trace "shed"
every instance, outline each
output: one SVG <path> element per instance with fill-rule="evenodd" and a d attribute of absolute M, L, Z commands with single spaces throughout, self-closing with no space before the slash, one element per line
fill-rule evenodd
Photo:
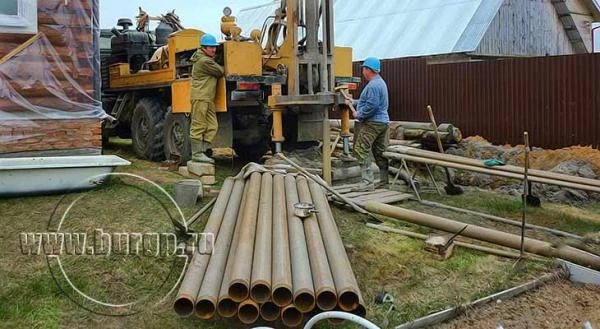
<path fill-rule="evenodd" d="M 3 0 L 0 4 L 0 157 L 71 155 L 95 155 L 101 153 L 101 120 L 105 116 L 100 100 L 100 69 L 98 41 L 100 31 L 98 21 L 99 0 Z"/>

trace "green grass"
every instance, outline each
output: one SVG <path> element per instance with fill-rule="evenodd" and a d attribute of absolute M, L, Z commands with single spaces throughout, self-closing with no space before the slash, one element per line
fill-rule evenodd
<path fill-rule="evenodd" d="M 383 321 L 388 305 L 377 305 L 373 301 L 378 291 L 385 290 L 396 298 L 396 309 L 387 317 L 391 327 L 442 309 L 473 300 L 528 281 L 552 270 L 552 263 L 526 261 L 522 267 L 514 268 L 514 260 L 501 258 L 457 247 L 449 261 L 439 261 L 423 250 L 422 241 L 366 228 L 363 216 L 334 207 L 333 212 L 368 309 L 368 319 L 380 325 Z M 237 328 L 242 326 L 233 321 L 202 321 L 192 318 L 179 318 L 172 310 L 173 297 L 137 315 L 126 317 L 106 317 L 87 312 L 70 301 L 54 282 L 49 272 L 45 257 L 20 255 L 18 239 L 20 232 L 45 231 L 51 213 L 61 199 L 60 195 L 16 198 L 0 200 L 4 228 L 0 232 L 0 249 L 4 255 L 0 259 L 0 327 L 71 328 L 127 327 L 136 328 Z M 141 191 L 123 183 L 130 182 L 128 178 L 119 177 L 112 180 L 106 186 L 91 193 L 73 207 L 68 223 L 70 229 L 90 230 L 100 222 L 108 229 L 121 230 L 170 230 L 171 226 L 163 208 Z M 65 257 L 66 270 L 78 287 L 92 295 L 108 300 L 123 301 L 151 291 L 168 273 L 171 258 L 123 257 L 100 261 L 95 258 Z M 516 219 L 520 218 L 520 201 L 490 193 L 469 192 L 464 195 L 455 197 L 440 197 L 433 194 L 424 194 L 426 199 Z M 176 173 L 158 170 L 160 164 L 136 159 L 132 156 L 130 142 L 117 139 L 110 152 L 131 160 L 133 165 L 121 170 L 150 178 L 171 193 L 173 182 L 183 178 Z M 577 234 L 600 230 L 600 224 L 568 214 L 559 214 L 544 208 L 530 209 L 528 215 L 532 223 L 551 225 Z M 467 222 L 517 233 L 517 228 L 490 223 L 477 218 L 425 207 L 415 202 L 407 202 L 401 206 Z M 238 172 L 243 163 L 222 161 L 218 163 L 217 174 L 219 185 L 226 177 Z M 431 233 L 429 229 L 397 221 L 386 224 L 423 233 Z M 205 200 L 192 209 L 185 209 L 187 219 L 209 199 Z M 208 218 L 206 213 L 194 226 L 199 232 Z M 588 206 L 585 211 L 600 214 L 600 206 Z M 349 324 L 342 324 L 335 328 L 356 328 Z M 81 194 L 73 194 L 66 197 L 65 202 Z M 535 237 L 550 237 L 527 231 Z M 324 323 L 319 328 L 330 328 L 330 324 Z"/>

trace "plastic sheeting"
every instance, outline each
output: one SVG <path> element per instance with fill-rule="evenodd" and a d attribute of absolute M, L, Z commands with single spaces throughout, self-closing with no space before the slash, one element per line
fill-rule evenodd
<path fill-rule="evenodd" d="M 38 0 L 38 35 L 3 34 L 0 29 L 0 94 L 0 143 L 26 139 L 45 131 L 41 128 L 50 120 L 57 122 L 72 119 L 91 119 L 99 123 L 106 115 L 99 100 L 101 80 L 100 72 L 98 0 Z M 100 138 L 96 130 L 94 134 Z M 7 152 L 4 148 L 0 153 Z"/>

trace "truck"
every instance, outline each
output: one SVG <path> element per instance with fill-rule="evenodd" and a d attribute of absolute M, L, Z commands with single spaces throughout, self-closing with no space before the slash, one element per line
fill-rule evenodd
<path fill-rule="evenodd" d="M 275 13 L 265 21 L 262 29 L 253 30 L 245 36 L 228 7 L 224 9 L 221 21 L 222 42 L 218 45 L 216 61 L 225 67 L 225 76 L 219 80 L 215 100 L 219 129 L 213 147 L 232 147 L 239 156 L 255 159 L 269 150 L 291 149 L 315 144 L 323 135 L 323 126 L 315 123 L 326 121 L 329 112 L 343 103 L 343 97 L 332 92 L 336 86 L 347 85 L 352 90 L 360 80 L 352 76 L 352 48 L 333 46 L 332 1 L 304 0 L 282 0 Z M 103 126 L 103 140 L 113 136 L 132 139 L 133 149 L 137 157 L 157 161 L 177 156 L 186 162 L 191 156 L 189 135 L 191 104 L 190 97 L 192 64 L 189 59 L 199 47 L 199 41 L 204 32 L 197 29 L 185 29 L 178 23 L 173 23 L 174 12 L 170 12 L 170 20 L 163 19 L 154 31 L 150 31 L 147 24 L 143 23 L 134 28 L 131 19 L 119 19 L 117 28 L 102 32 L 105 48 L 110 44 L 110 49 L 102 49 L 102 99 L 104 110 L 114 118 Z M 319 30 L 323 30 L 323 37 L 319 40 Z"/>

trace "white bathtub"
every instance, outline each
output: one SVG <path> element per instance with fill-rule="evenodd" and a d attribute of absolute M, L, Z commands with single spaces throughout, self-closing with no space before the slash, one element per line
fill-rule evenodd
<path fill-rule="evenodd" d="M 130 165 L 130 162 L 114 155 L 102 155 L 100 156 L 77 156 L 55 157 L 40 157 L 0 159 L 0 196 L 10 196 L 55 193 L 90 189 L 96 187 L 99 182 L 95 177 L 112 172 L 116 166 Z"/>

